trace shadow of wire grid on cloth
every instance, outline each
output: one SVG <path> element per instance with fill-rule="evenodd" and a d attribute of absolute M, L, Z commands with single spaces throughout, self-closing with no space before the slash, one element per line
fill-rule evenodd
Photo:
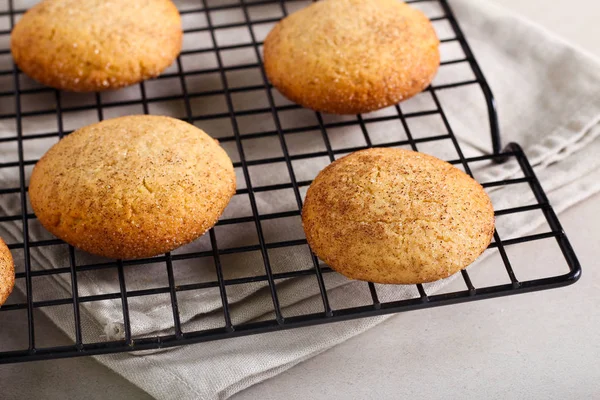
<path fill-rule="evenodd" d="M 311 3 L 306 1 L 194 0 L 178 1 L 185 30 L 183 50 L 177 60 L 161 77 L 113 92 L 81 94 L 60 92 L 33 82 L 12 64 L 8 38 L 12 27 L 32 1 L 0 0 L 0 233 L 11 249 L 16 265 L 18 289 L 0 309 L 0 327 L 21 315 L 23 340 L 16 348 L 0 348 L 0 364 L 35 360 L 152 349 L 436 306 L 563 286 L 578 280 L 580 265 L 524 153 L 513 143 L 500 153 L 496 116 L 490 91 L 445 0 L 408 1 L 429 15 L 441 40 L 442 63 L 436 79 L 427 90 L 403 103 L 367 114 L 350 116 L 329 115 L 307 110 L 288 101 L 269 85 L 261 65 L 262 42 L 277 20 Z M 238 182 L 238 192 L 213 230 L 199 239 L 168 254 L 142 260 L 111 260 L 83 253 L 49 234 L 38 222 L 28 203 L 27 185 L 33 165 L 50 146 L 79 127 L 107 118 L 140 113 L 170 115 L 193 123 L 218 139 L 234 161 Z M 482 257 L 497 251 L 502 255 L 495 274 L 480 274 L 472 280 L 467 269 L 443 281 L 422 285 L 383 285 L 351 281 L 332 271 L 310 252 L 301 226 L 300 211 L 307 186 L 321 169 L 344 154 L 373 146 L 398 147 L 421 151 L 449 161 L 480 181 L 494 202 L 497 229 L 493 241 Z M 479 132 L 488 137 L 488 150 L 459 143 L 450 123 L 459 116 L 444 112 L 446 101 L 462 102 L 481 124 Z M 554 254 L 565 259 L 563 268 L 533 276 L 527 266 L 510 257 L 515 246 L 529 246 L 536 251 Z M 34 322 L 41 311 L 51 317 L 71 339 L 66 343 L 48 343 Z M 525 235 L 525 226 L 533 221 L 545 227 L 540 234 Z M 464 289 L 456 291 L 443 290 L 450 279 L 462 279 Z"/>

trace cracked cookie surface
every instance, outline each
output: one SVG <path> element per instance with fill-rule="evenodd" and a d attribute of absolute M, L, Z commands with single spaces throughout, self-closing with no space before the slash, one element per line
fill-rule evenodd
<path fill-rule="evenodd" d="M 4 241 L 0 237 L 0 307 L 6 301 L 8 297 L 11 293 L 14 287 L 15 279 L 15 275 L 14 264 L 12 256 L 9 250 Z"/>
<path fill-rule="evenodd" d="M 308 190 L 302 213 L 303 226 L 310 246 L 316 255 L 337 271 L 350 278 L 381 283 L 405 284 L 424 283 L 446 278 L 471 264 L 490 244 L 494 230 L 494 213 L 490 199 L 482 187 L 469 176 L 450 164 L 429 155 L 401 149 L 373 148 L 353 153 L 334 162 L 320 172 Z"/>
<path fill-rule="evenodd" d="M 232 161 L 215 140 L 194 126 L 174 118 L 144 115 L 115 118 L 82 128 L 67 136 L 49 150 L 34 167 L 30 181 L 29 194 L 32 207 L 43 226 L 56 236 L 77 247 L 94 254 L 114 258 L 136 258 L 154 256 L 174 249 L 199 237 L 215 224 L 235 192 L 236 184 Z"/>
<path fill-rule="evenodd" d="M 280 21 L 267 36 L 264 43 L 264 66 L 269 79 L 278 90 L 289 99 L 303 106 L 319 111 L 338 114 L 354 114 L 368 112 L 391 105 L 415 95 L 427 87 L 436 73 L 440 63 L 439 41 L 431 23 L 423 13 L 397 0 L 322 0 L 294 13 Z"/>
<path fill-rule="evenodd" d="M 169 0 L 44 0 L 26 12 L 11 33 L 11 52 L 16 63 L 25 74 L 45 85 L 64 90 L 83 92 L 107 90 L 127 86 L 158 75 L 172 63 L 180 52 L 182 44 L 182 31 L 180 15 L 174 4 Z"/>

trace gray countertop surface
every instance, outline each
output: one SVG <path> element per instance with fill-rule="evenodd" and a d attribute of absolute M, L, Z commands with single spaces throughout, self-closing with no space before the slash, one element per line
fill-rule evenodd
<path fill-rule="evenodd" d="M 600 274 L 597 245 L 600 234 L 600 194 L 562 213 L 560 218 L 584 269 L 583 277 L 577 284 L 561 289 L 405 313 L 391 318 L 379 326 L 293 368 L 274 378 L 254 386 L 236 395 L 234 399 L 332 399 L 465 398 L 509 398 L 532 399 L 600 398 Z M 67 360 L 0 366 L 0 399 L 31 398 L 58 399 L 73 398 L 100 399 L 106 398 L 149 399 L 148 395 L 89 357 Z M 486 0 L 505 5 L 600 57 L 600 26 L 597 22 L 600 11 L 600 3 L 589 0 L 552 1 L 542 0 Z M 11 340 L 16 334 L 0 316 L 0 340 Z M 538 254 L 522 253 L 523 260 L 536 264 L 556 262 Z M 45 323 L 50 336 L 60 337 L 62 333 Z"/>

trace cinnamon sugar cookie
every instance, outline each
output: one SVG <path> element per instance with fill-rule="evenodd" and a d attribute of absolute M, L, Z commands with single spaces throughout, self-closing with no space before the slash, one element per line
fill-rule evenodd
<path fill-rule="evenodd" d="M 34 167 L 30 181 L 29 194 L 32 207 L 43 226 L 56 236 L 77 247 L 94 254 L 114 258 L 137 258 L 153 256 L 172 250 L 199 237 L 215 224 L 237 189 L 232 161 L 215 140 L 194 126 L 174 118 L 144 115 L 115 118 L 82 128 L 67 136 L 51 148 Z"/>
<path fill-rule="evenodd" d="M 4 241 L 0 237 L 0 307 L 6 301 L 8 297 L 11 293 L 13 289 L 15 281 L 15 277 L 14 264 L 12 256 L 9 250 Z"/>
<path fill-rule="evenodd" d="M 471 264 L 489 246 L 494 230 L 494 213 L 490 199 L 482 187 L 469 176 L 450 164 L 428 155 L 401 149 L 375 148 L 353 153 L 332 163 L 319 174 L 308 190 L 302 213 L 303 224 L 309 244 L 314 253 L 334 269 L 350 278 L 381 283 L 410 284 L 429 282 L 448 277 Z"/>
<path fill-rule="evenodd" d="M 352 114 L 368 112 L 388 106 L 415 95 L 427 87 L 432 80 L 440 64 L 439 41 L 429 20 L 423 13 L 397 0 L 322 0 L 290 15 L 278 23 L 269 34 L 264 43 L 264 63 L 266 72 L 273 85 L 289 99 L 305 107 L 320 111 L 339 114 Z"/>
<path fill-rule="evenodd" d="M 127 86 L 158 75 L 172 63 L 179 53 L 182 45 L 182 31 L 180 15 L 174 4 L 169 0 L 44 0 L 26 12 L 11 33 L 11 50 L 15 62 L 24 73 L 43 84 L 60 89 L 79 92 L 99 91 Z"/>

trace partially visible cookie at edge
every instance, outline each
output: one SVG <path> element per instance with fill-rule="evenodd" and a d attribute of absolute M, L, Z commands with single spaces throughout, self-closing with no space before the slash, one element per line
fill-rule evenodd
<path fill-rule="evenodd" d="M 353 153 L 334 162 L 320 172 L 308 189 L 302 212 L 302 220 L 308 243 L 315 254 L 337 271 L 350 278 L 380 283 L 403 284 L 425 283 L 445 278 L 470 265 L 490 244 L 494 230 L 494 212 L 490 198 L 479 183 L 463 172 L 450 164 L 429 155 L 401 149 L 373 148 Z"/>
<path fill-rule="evenodd" d="M 173 62 L 181 50 L 183 36 L 179 12 L 171 0 L 44 0 L 27 11 L 16 25 L 11 34 L 11 52 L 16 63 L 25 74 L 45 85 L 64 90 L 80 92 L 97 91 L 120 88 L 157 76 Z"/>
<path fill-rule="evenodd" d="M 113 258 L 127 259 L 149 257 L 170 251 L 199 237 L 215 224 L 236 191 L 236 178 L 232 162 L 223 148 L 211 137 L 195 126 L 174 118 L 158 116 L 138 115 L 107 120 L 81 128 L 59 141 L 35 165 L 30 179 L 29 196 L 32 208 L 42 225 L 53 234 L 76 247 L 93 254 Z"/>
<path fill-rule="evenodd" d="M 5 302 L 11 293 L 14 287 L 15 279 L 15 275 L 14 264 L 12 256 L 9 250 L 4 241 L 0 237 L 0 306 L 5 303 Z"/>
<path fill-rule="evenodd" d="M 439 41 L 430 20 L 420 11 L 397 0 L 322 0 L 290 15 L 279 22 L 268 35 L 264 43 L 264 59 L 265 69 L 270 81 L 284 96 L 305 107 L 324 112 L 339 114 L 352 114 L 368 112 L 395 104 L 424 90 L 434 78 L 440 63 Z"/>

